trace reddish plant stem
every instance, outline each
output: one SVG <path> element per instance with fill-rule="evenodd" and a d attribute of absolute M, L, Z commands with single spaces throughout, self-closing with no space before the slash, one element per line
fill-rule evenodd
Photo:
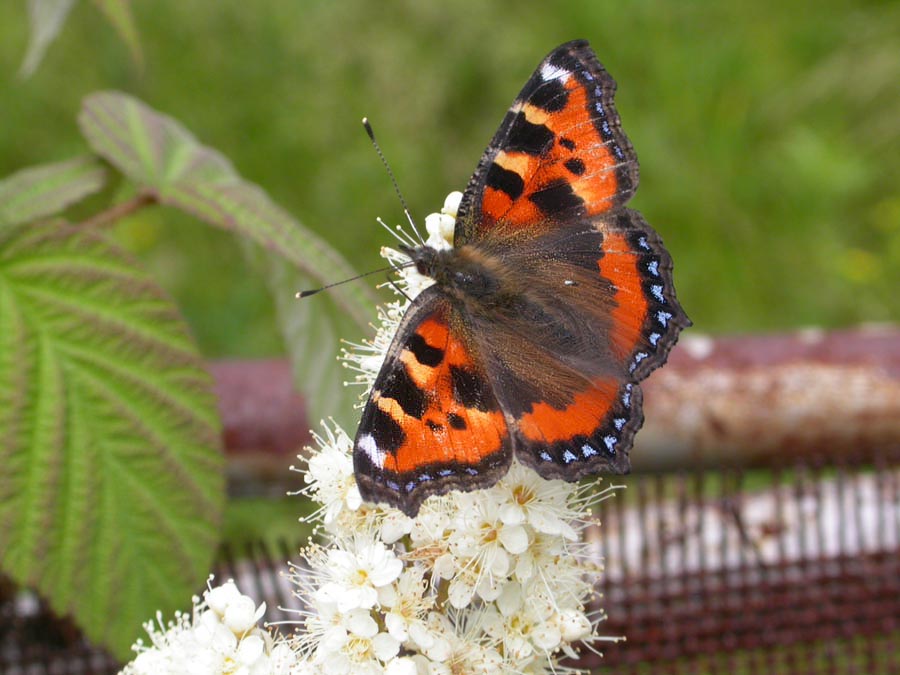
<path fill-rule="evenodd" d="M 157 199 L 155 195 L 147 191 L 142 191 L 130 199 L 114 205 L 108 209 L 82 221 L 81 226 L 88 228 L 102 228 L 106 227 L 146 206 L 157 203 Z"/>

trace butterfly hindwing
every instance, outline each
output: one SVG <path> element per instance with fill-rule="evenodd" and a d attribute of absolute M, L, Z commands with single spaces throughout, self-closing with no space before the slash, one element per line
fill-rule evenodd
<path fill-rule="evenodd" d="M 598 61 L 586 41 L 575 41 L 560 46 L 544 59 L 514 102 L 484 154 L 468 186 L 460 207 L 456 230 L 456 245 L 477 240 L 484 231 L 500 223 L 505 227 L 529 226 L 548 219 L 557 222 L 585 215 L 590 216 L 605 212 L 628 201 L 638 185 L 638 163 L 631 144 L 622 130 L 614 102 L 615 82 Z"/>
<path fill-rule="evenodd" d="M 461 333 L 459 319 L 439 291 L 432 286 L 417 297 L 403 319 L 364 409 L 354 445 L 354 467 L 361 495 L 368 501 L 384 501 L 414 516 L 424 498 L 457 488 L 474 489 L 495 483 L 508 469 L 512 454 L 506 421 L 480 362 Z"/>
<path fill-rule="evenodd" d="M 643 422 L 640 387 L 637 383 L 612 377 L 600 377 L 588 382 L 583 390 L 576 393 L 566 405 L 555 406 L 543 401 L 535 401 L 531 409 L 517 419 L 514 433 L 517 459 L 535 469 L 545 479 L 561 478 L 570 482 L 575 481 L 587 475 L 603 472 L 622 474 L 630 471 L 629 451 L 635 434 Z"/>
<path fill-rule="evenodd" d="M 601 255 L 597 262 L 601 278 L 608 283 L 613 296 L 613 302 L 608 340 L 615 357 L 621 361 L 634 381 L 642 380 L 652 371 L 664 363 L 669 352 L 676 342 L 680 331 L 692 324 L 676 298 L 672 272 L 672 261 L 659 236 L 636 210 L 621 209 L 597 219 L 596 227 L 603 235 Z"/>
<path fill-rule="evenodd" d="M 658 235 L 636 211 L 623 208 L 595 217 L 572 221 L 531 239 L 527 249 L 506 251 L 503 258 L 510 268 L 529 280 L 527 288 L 517 297 L 515 308 L 502 319 L 476 322 L 474 333 L 486 346 L 488 369 L 502 407 L 515 422 L 512 431 L 516 456 L 548 478 L 576 479 L 600 471 L 623 473 L 629 469 L 628 451 L 643 420 L 639 382 L 663 362 L 682 328 L 691 325 L 675 296 L 671 260 Z"/>

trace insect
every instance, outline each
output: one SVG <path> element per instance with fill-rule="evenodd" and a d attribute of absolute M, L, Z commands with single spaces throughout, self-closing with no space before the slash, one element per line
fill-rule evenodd
<path fill-rule="evenodd" d="M 556 48 L 541 62 L 512 105 L 479 162 L 460 203 L 451 250 L 437 250 L 424 245 L 403 249 L 419 272 L 435 282 L 414 298 L 401 322 L 365 406 L 354 444 L 354 468 L 361 495 L 368 501 L 389 503 L 414 517 L 428 495 L 489 487 L 506 473 L 514 457 L 546 478 L 573 481 L 598 472 L 627 473 L 630 467 L 628 452 L 643 420 L 639 382 L 664 362 L 680 331 L 691 323 L 675 298 L 671 259 L 659 237 L 638 212 L 624 207 L 638 186 L 638 160 L 621 127 L 613 99 L 616 85 L 585 41 L 573 41 Z"/>

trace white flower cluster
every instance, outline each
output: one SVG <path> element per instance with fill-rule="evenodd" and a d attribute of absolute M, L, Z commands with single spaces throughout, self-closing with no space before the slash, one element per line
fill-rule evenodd
<path fill-rule="evenodd" d="M 143 624 L 153 645 L 147 646 L 139 639 L 133 647 L 138 656 L 121 671 L 121 675 L 274 675 L 289 675 L 297 657 L 285 641 L 276 641 L 270 633 L 260 628 L 258 624 L 265 611 L 265 603 L 257 607 L 251 598 L 240 593 L 232 580 L 220 586 L 207 588 L 202 600 L 195 596 L 191 615 L 176 612 L 175 619 L 164 625 L 159 613 L 155 623 L 151 621 Z"/>
<path fill-rule="evenodd" d="M 600 568 L 589 560 L 579 532 L 589 523 L 582 516 L 602 496 L 561 481 L 547 481 L 519 463 L 493 488 L 467 493 L 456 492 L 426 500 L 415 520 L 390 507 L 363 505 L 355 489 L 346 489 L 352 443 L 346 433 L 338 428 L 328 430 L 308 459 L 305 491 L 322 506 L 316 516 L 327 531 L 327 543 L 310 545 L 303 553 L 304 565 L 294 567 L 292 578 L 305 605 L 303 628 L 293 642 L 305 664 L 303 673 L 445 675 L 453 673 L 567 673 L 556 661 L 560 655 L 574 656 L 573 643 L 599 641 L 586 608 Z"/>
<path fill-rule="evenodd" d="M 414 520 L 393 508 L 363 504 L 355 485 L 352 469 L 352 439 L 333 424 L 316 437 L 318 447 L 308 451 L 305 493 L 321 506 L 313 517 L 325 528 L 327 543 L 310 545 L 304 552 L 304 564 L 294 567 L 292 577 L 307 609 L 303 613 L 303 628 L 293 640 L 304 664 L 301 672 L 334 675 L 449 675 L 462 672 L 487 674 L 569 672 L 556 661 L 562 655 L 574 656 L 573 644 L 598 642 L 587 607 L 600 568 L 590 561 L 580 535 L 593 503 L 605 496 L 561 481 L 547 481 L 517 463 L 495 487 L 468 493 L 455 492 L 426 500 Z M 374 341 L 345 354 L 346 361 L 357 371 L 357 380 L 371 386 L 407 303 L 402 299 L 381 312 L 382 324 Z M 428 246 L 449 248 L 461 193 L 450 194 L 441 213 L 427 217 Z M 410 267 L 400 269 L 402 293 L 412 298 L 431 282 Z M 407 260 L 401 253 L 387 249 L 382 253 L 398 266 Z"/>

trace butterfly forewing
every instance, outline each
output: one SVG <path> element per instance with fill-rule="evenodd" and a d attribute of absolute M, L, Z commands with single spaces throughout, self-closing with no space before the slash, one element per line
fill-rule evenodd
<path fill-rule="evenodd" d="M 456 245 L 474 241 L 500 221 L 506 226 L 528 226 L 547 219 L 560 223 L 574 217 L 603 213 L 628 201 L 638 185 L 638 163 L 632 147 L 622 130 L 613 99 L 616 85 L 584 40 L 563 44 L 545 58 L 517 97 L 484 154 L 470 182 L 460 207 L 456 230 Z"/>
<path fill-rule="evenodd" d="M 452 327 L 459 319 L 436 287 L 430 287 L 417 297 L 402 321 L 363 413 L 354 445 L 354 467 L 362 497 L 370 501 L 385 501 L 414 516 L 424 498 L 434 494 L 442 494 L 454 488 L 473 489 L 493 484 L 507 471 L 511 458 L 511 445 L 506 421 L 478 359 L 461 333 Z"/>

